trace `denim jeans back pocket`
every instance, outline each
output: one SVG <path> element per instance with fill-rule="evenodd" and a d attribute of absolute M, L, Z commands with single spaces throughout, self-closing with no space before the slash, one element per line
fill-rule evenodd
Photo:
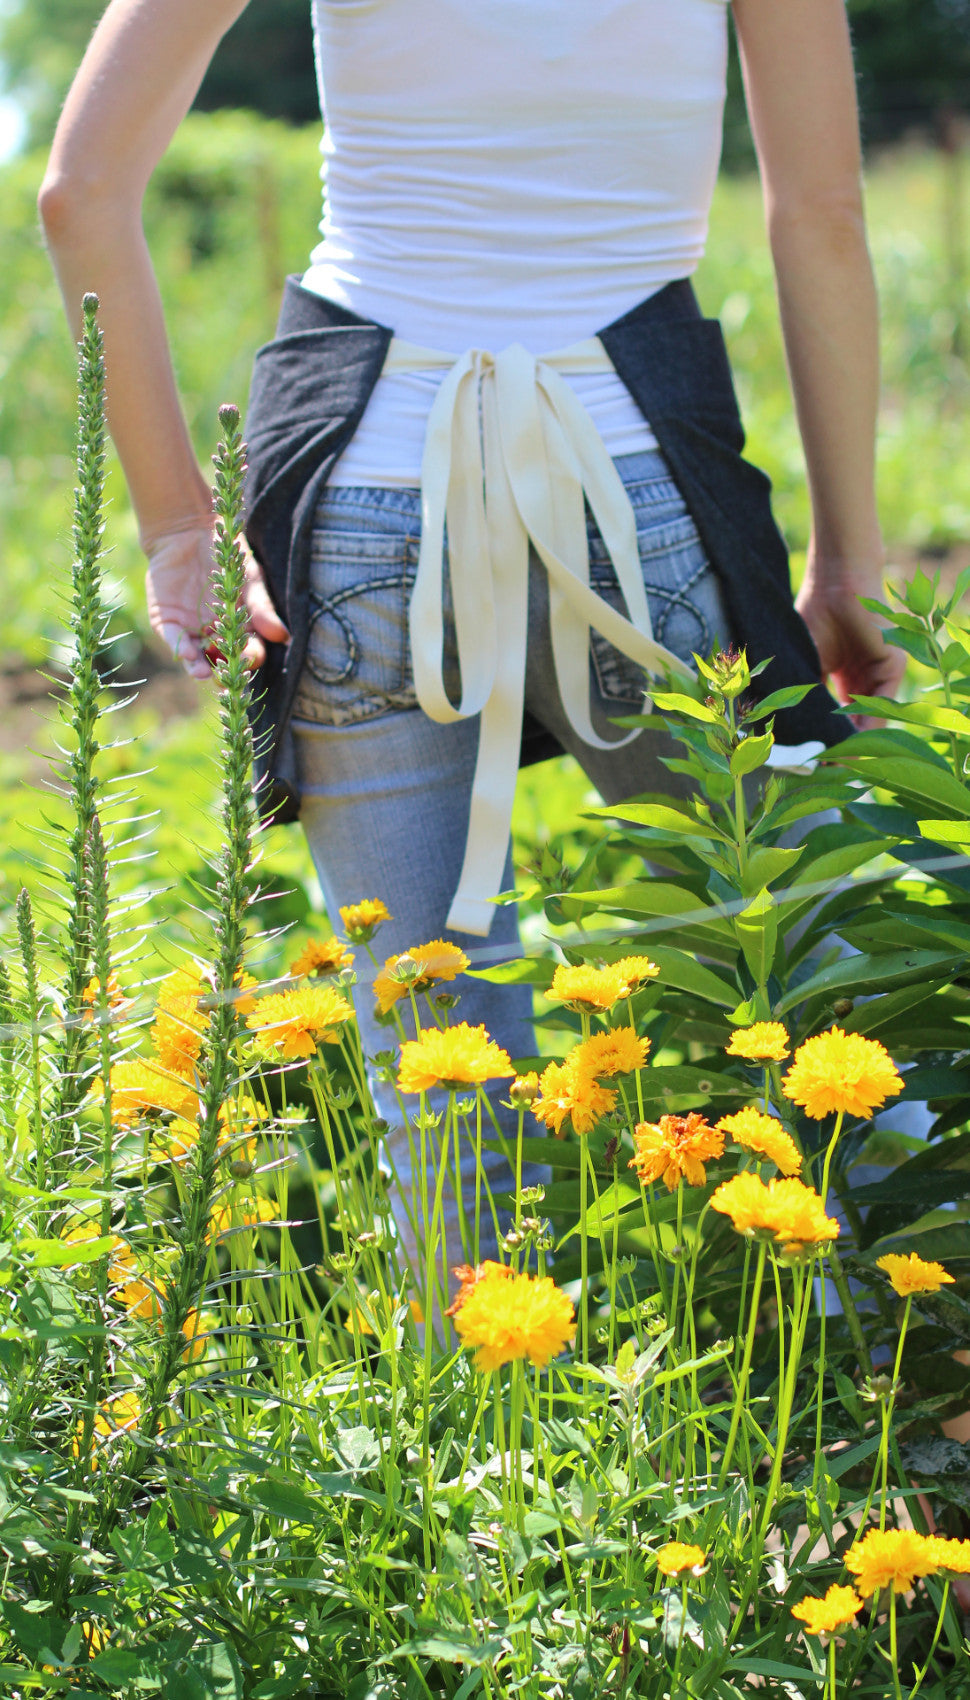
<path fill-rule="evenodd" d="M 628 488 L 637 523 L 638 549 L 655 638 L 689 664 L 694 652 L 707 656 L 715 640 L 728 641 L 729 629 L 718 579 L 711 567 L 693 521 L 673 483 L 666 479 Z M 603 698 L 617 702 L 637 703 L 649 684 L 643 669 L 594 632 L 591 638 L 592 665 Z M 628 616 L 614 569 L 598 531 L 591 524 L 589 534 L 591 587 L 611 606 Z"/>
<path fill-rule="evenodd" d="M 320 528 L 314 532 L 311 557 L 310 624 L 306 662 L 293 708 L 297 719 L 335 726 L 354 723 L 415 705 L 408 645 L 408 606 L 416 569 L 418 541 L 393 527 L 385 531 Z"/>

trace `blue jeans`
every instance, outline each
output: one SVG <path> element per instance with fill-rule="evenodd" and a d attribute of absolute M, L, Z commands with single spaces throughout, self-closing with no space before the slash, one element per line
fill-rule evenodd
<path fill-rule="evenodd" d="M 441 936 L 461 867 L 478 737 L 477 719 L 447 726 L 434 723 L 417 707 L 409 658 L 407 612 L 421 535 L 419 490 L 336 487 L 324 491 L 315 518 L 312 550 L 310 647 L 294 710 L 295 747 L 304 801 L 301 815 L 329 914 L 362 898 L 381 897 L 394 919 L 381 928 L 376 944 L 383 957 Z M 635 512 L 644 578 L 656 637 L 685 660 L 731 638 L 720 587 L 662 455 L 652 451 L 616 461 Z M 681 794 L 689 783 L 663 766 L 660 757 L 673 753 L 669 739 L 651 732 L 613 751 L 590 748 L 575 736 L 559 702 L 550 641 L 548 579 L 536 557 L 531 557 L 526 707 L 578 761 L 607 804 L 650 790 Z M 529 989 L 462 979 L 456 1019 L 481 1024 L 515 1057 L 535 1053 Z M 598 735 L 611 736 L 611 718 L 639 711 L 645 684 L 643 671 L 594 633 L 590 657 L 592 719 Z M 519 953 L 515 907 L 498 907 L 488 941 L 456 932 L 447 935 L 480 966 Z M 373 1020 L 372 965 L 359 951 L 358 1014 L 366 1053 L 387 1049 L 394 1036 Z M 378 1111 L 391 1125 L 390 1153 L 398 1173 L 408 1177 L 407 1149 L 392 1088 L 373 1081 Z M 615 575 L 593 521 L 588 522 L 591 578 L 597 592 L 623 610 Z M 446 611 L 445 680 L 454 697 L 458 669 Z M 489 1180 L 500 1188 L 508 1175 L 497 1158 Z M 408 1251 L 415 1255 L 407 1225 L 397 1216 Z M 502 886 L 515 885 L 509 857 Z"/>

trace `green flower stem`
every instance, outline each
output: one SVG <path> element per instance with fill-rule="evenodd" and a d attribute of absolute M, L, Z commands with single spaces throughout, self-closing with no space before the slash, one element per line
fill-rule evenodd
<path fill-rule="evenodd" d="M 903 1700 L 900 1680 L 897 1637 L 896 1590 L 894 1584 L 890 1590 L 890 1663 L 892 1672 L 894 1700 Z"/>
<path fill-rule="evenodd" d="M 826 1281 L 824 1263 L 820 1258 L 819 1263 L 819 1276 L 821 1293 L 819 1322 L 818 1369 L 816 1383 L 816 1416 L 815 1455 L 812 1482 L 812 1492 L 817 1495 L 823 1464 L 822 1439 L 824 1401 L 824 1380 L 826 1361 L 827 1306 L 826 1297 Z"/>
<path fill-rule="evenodd" d="M 839 1110 L 836 1119 L 835 1126 L 827 1147 L 823 1167 L 821 1185 L 819 1189 L 824 1209 L 826 1204 L 831 1166 L 836 1146 L 841 1133 L 844 1117 L 844 1110 Z"/>
<path fill-rule="evenodd" d="M 881 1416 L 881 1441 L 879 1453 L 879 1466 L 881 1475 L 879 1530 L 885 1530 L 888 1491 L 889 1437 L 903 1350 L 911 1312 L 913 1295 L 909 1294 L 906 1299 L 892 1375 L 892 1385 L 888 1398 L 882 1401 Z"/>
<path fill-rule="evenodd" d="M 29 1040 L 31 1099 L 30 1113 L 35 1157 L 35 1183 L 41 1191 L 47 1186 L 47 1168 L 41 1044 L 40 999 L 36 954 L 36 939 L 31 902 L 27 888 L 22 888 L 16 900 L 16 918 L 23 965 Z"/>
<path fill-rule="evenodd" d="M 828 1700 L 838 1700 L 836 1681 L 836 1644 L 834 1636 L 829 1642 L 827 1654 L 827 1669 L 828 1679 L 827 1683 L 828 1695 Z"/>
<path fill-rule="evenodd" d="M 748 1323 L 743 1356 L 732 1412 L 731 1422 L 718 1476 L 717 1487 L 719 1492 L 723 1490 L 732 1459 L 745 1396 L 748 1385 L 753 1352 L 767 1250 L 766 1241 L 760 1241 L 758 1248 L 758 1253 L 748 1313 Z"/>
<path fill-rule="evenodd" d="M 581 1142 L 582 1148 L 582 1159 L 580 1167 L 580 1251 L 581 1271 L 579 1328 L 578 1333 L 579 1361 L 584 1364 L 589 1362 L 588 1341 L 588 1253 L 587 1230 L 588 1194 L 588 1165 L 585 1142 Z"/>
<path fill-rule="evenodd" d="M 942 1632 L 949 1597 L 950 1579 L 946 1576 L 934 1632 L 924 1665 L 917 1673 L 915 1682 L 906 1700 L 914 1700 L 920 1689 L 926 1677 Z"/>
<path fill-rule="evenodd" d="M 502 1493 L 503 1522 L 511 1527 L 512 1519 L 511 1499 L 509 1479 L 509 1461 L 506 1448 L 503 1393 L 500 1370 L 494 1370 L 491 1375 L 493 1399 L 493 1441 L 499 1456 Z"/>
<path fill-rule="evenodd" d="M 826 1254 L 829 1262 L 836 1288 L 860 1365 L 870 1377 L 873 1373 L 873 1365 L 870 1351 L 847 1279 L 834 1242 Z"/>

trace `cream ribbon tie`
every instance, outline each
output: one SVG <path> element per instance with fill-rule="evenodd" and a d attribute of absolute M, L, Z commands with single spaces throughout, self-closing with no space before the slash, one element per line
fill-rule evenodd
<path fill-rule="evenodd" d="M 605 349 L 596 337 L 537 358 L 516 343 L 496 354 L 472 348 L 459 357 L 392 339 L 383 371 L 446 370 L 429 415 L 422 464 L 422 528 L 418 567 L 410 605 L 410 642 L 417 700 L 429 717 L 442 724 L 482 716 L 463 869 L 446 926 L 486 937 L 504 869 L 518 764 L 523 714 L 527 638 L 529 545 L 533 545 L 549 576 L 551 637 L 557 682 L 565 712 L 578 736 L 595 748 L 617 747 L 633 738 L 602 739 L 592 726 L 589 695 L 589 648 L 591 628 L 651 674 L 691 676 L 686 664 L 653 638 L 637 543 L 636 522 L 627 492 L 594 424 L 562 374 L 613 370 Z M 623 617 L 590 587 L 584 497 L 610 555 L 630 618 Z M 443 678 L 445 524 L 462 695 L 457 706 L 448 697 Z"/>

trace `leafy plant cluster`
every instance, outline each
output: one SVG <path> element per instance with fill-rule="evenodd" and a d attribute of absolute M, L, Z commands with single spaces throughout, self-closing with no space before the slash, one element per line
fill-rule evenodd
<path fill-rule="evenodd" d="M 861 703 L 892 728 L 855 734 L 809 772 L 778 765 L 770 717 L 793 693 L 753 706 L 744 657 L 714 656 L 693 690 L 658 691 L 641 735 L 674 728 L 692 801 L 652 797 L 600 814 L 578 871 L 549 858 L 537 869 L 537 896 L 561 944 L 484 973 L 536 986 L 555 1055 L 518 1064 L 460 1021 L 461 961 L 421 947 L 385 967 L 389 1055 L 364 1059 L 348 1001 L 355 977 L 348 947 L 376 950 L 379 903 L 345 918 L 348 941 L 318 939 L 282 984 L 252 974 L 258 879 L 236 536 L 242 458 L 237 415 L 224 409 L 217 475 L 222 822 L 195 954 L 158 989 L 151 1030 L 127 1000 L 126 916 L 113 895 L 128 855 L 129 802 L 104 778 L 103 373 L 94 301 L 87 301 L 82 356 L 70 695 L 64 707 L 69 830 L 59 835 L 59 911 L 18 900 L 18 946 L 0 975 L 0 1553 L 0 1678 L 5 1693 L 244 1700 L 581 1695 L 958 1697 L 970 1691 L 963 1597 L 970 1453 L 947 1429 L 967 1411 L 970 1253 L 970 1044 L 967 1027 L 970 647 L 957 608 L 920 575 L 884 617 L 932 682 L 912 704 Z M 413 1161 L 397 1176 L 366 1088 L 368 1065 L 396 1082 Z M 493 1149 L 508 1158 L 508 1193 L 492 1196 L 481 1161 L 447 1247 L 442 1232 L 461 1156 Z M 831 1101 L 792 1083 L 819 1042 L 835 1060 Z M 826 1635 L 805 1621 L 834 1587 L 853 1601 Z M 906 1131 L 897 1107 L 930 1104 L 930 1139 Z M 402 1209 L 423 1247 L 412 1268 L 401 1256 Z M 893 1271 L 915 1250 L 924 1283 L 906 1291 Z M 743 1143 L 741 1110 L 769 1127 L 767 1147 Z M 853 1088 L 846 1059 L 858 1040 L 864 1067 Z M 547 1178 L 524 1187 L 523 1164 L 538 1161 Z"/>

